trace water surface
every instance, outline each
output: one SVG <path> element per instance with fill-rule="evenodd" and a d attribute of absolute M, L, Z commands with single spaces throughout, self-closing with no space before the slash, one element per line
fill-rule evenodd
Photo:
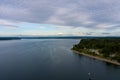
<path fill-rule="evenodd" d="M 91 72 L 92 76 L 90 76 L 94 78 L 94 80 L 120 80 L 120 67 L 101 61 L 92 59 L 84 56 L 79 55 L 74 53 L 70 50 L 74 43 L 75 44 L 79 42 L 79 40 L 77 39 L 37 39 L 35 40 L 22 40 L 4 41 L 0 41 L 0 80 L 88 80 L 88 72 Z"/>

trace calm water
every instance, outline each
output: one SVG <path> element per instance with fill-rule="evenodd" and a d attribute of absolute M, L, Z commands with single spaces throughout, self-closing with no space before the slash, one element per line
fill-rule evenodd
<path fill-rule="evenodd" d="M 87 57 L 76 54 L 75 54 L 69 49 L 71 48 L 73 44 L 75 44 L 79 42 L 79 40 L 71 39 L 66 40 L 68 39 L 61 40 L 63 39 L 58 40 L 52 39 L 48 40 L 42 39 L 44 40 L 22 40 L 4 41 L 0 41 L 0 80 L 88 80 L 88 72 L 91 72 L 92 76 L 94 79 L 95 80 L 120 80 L 120 67 L 97 60 L 92 59 Z"/>

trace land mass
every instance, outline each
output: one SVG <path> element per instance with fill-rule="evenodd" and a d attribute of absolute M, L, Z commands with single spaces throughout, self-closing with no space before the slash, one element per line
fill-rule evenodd
<path fill-rule="evenodd" d="M 86 56 L 97 59 L 111 63 L 118 65 L 120 65 L 120 38 L 101 38 L 97 39 L 99 38 L 95 38 L 93 39 L 83 39 L 77 44 L 73 46 L 72 50 L 76 53 Z"/>
<path fill-rule="evenodd" d="M 18 39 L 16 40 L 25 39 L 86 39 L 99 38 L 116 38 L 116 39 L 120 38 L 120 36 L 107 36 L 103 37 L 97 36 L 21 36 L 17 37 L 0 37 L 0 40 L 14 40 Z"/>
<path fill-rule="evenodd" d="M 22 38 L 16 37 L 0 37 L 0 41 L 3 40 L 20 40 Z"/>

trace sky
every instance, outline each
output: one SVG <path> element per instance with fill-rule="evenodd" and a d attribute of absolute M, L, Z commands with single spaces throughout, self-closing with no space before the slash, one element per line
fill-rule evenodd
<path fill-rule="evenodd" d="M 120 0 L 0 0 L 0 36 L 120 36 Z"/>

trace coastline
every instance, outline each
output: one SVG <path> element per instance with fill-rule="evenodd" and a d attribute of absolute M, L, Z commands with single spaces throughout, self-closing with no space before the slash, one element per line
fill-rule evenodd
<path fill-rule="evenodd" d="M 87 54 L 74 50 L 72 50 L 74 53 L 78 54 L 89 57 L 95 59 L 107 62 L 113 64 L 120 66 L 120 63 L 116 61 L 111 60 L 99 57 Z"/>

